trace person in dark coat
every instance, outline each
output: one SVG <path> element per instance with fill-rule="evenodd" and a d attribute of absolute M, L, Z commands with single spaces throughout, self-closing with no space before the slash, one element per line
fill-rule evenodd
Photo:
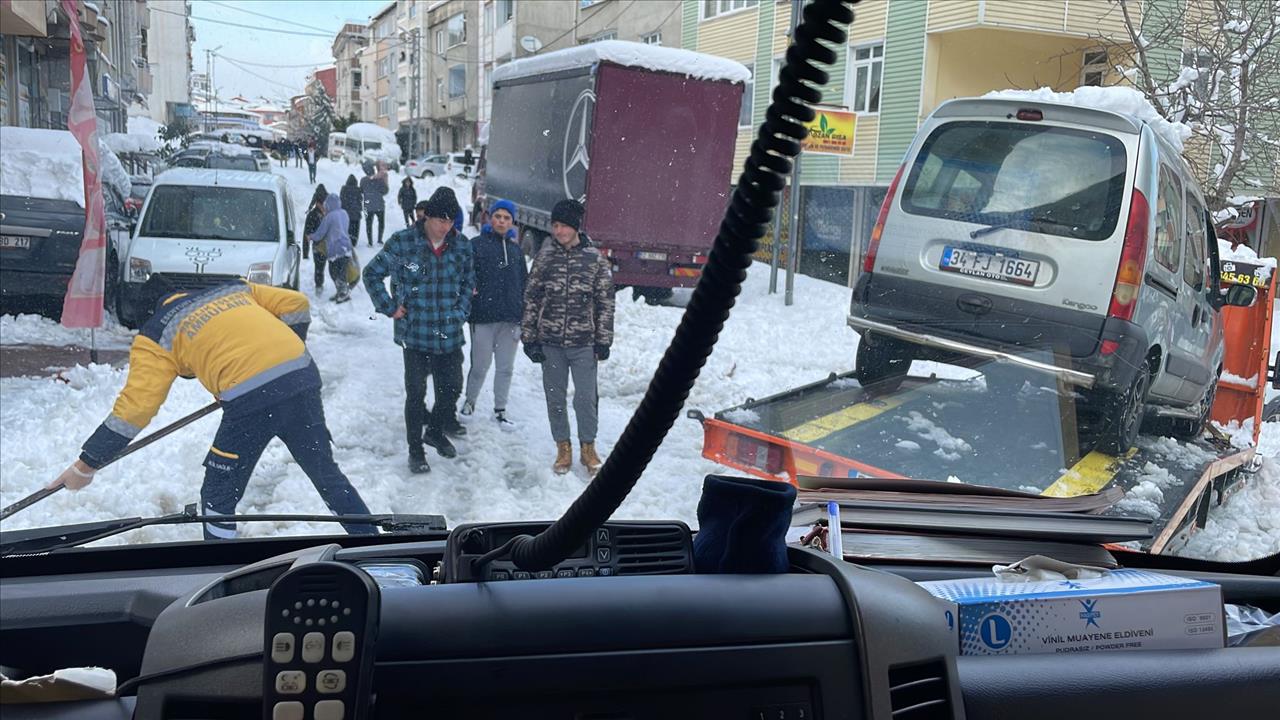
<path fill-rule="evenodd" d="M 414 218 L 414 208 L 417 202 L 417 194 L 411 178 L 406 177 L 403 181 L 400 189 L 398 193 L 398 203 L 402 210 L 405 222 L 405 227 L 412 227 Z"/>
<path fill-rule="evenodd" d="M 483 226 L 482 233 L 472 241 L 476 286 L 470 314 L 471 366 L 467 378 L 465 400 L 461 412 L 464 417 L 472 415 L 491 364 L 496 360 L 494 383 L 494 419 L 502 429 L 514 429 L 514 424 L 507 418 L 506 409 L 520 335 L 527 270 L 514 226 L 515 206 L 510 201 L 499 199 L 489 209 L 490 222 Z"/>
<path fill-rule="evenodd" d="M 354 248 L 358 244 L 360 220 L 362 215 L 363 199 L 362 194 L 354 174 L 350 174 L 340 192 L 341 206 L 347 212 L 349 222 L 348 235 Z"/>
<path fill-rule="evenodd" d="M 309 182 L 316 183 L 316 176 L 318 161 L 318 148 L 313 141 L 307 148 L 305 152 L 305 158 L 308 168 L 309 178 Z"/>
<path fill-rule="evenodd" d="M 316 189 L 307 210 L 305 218 L 302 244 L 303 258 L 307 258 L 313 244 L 315 245 L 314 260 L 314 280 L 317 294 L 324 288 L 324 273 L 327 261 L 323 245 L 311 243 L 309 239 L 319 226 L 324 215 L 324 203 L 328 193 L 324 185 L 320 184 Z"/>
<path fill-rule="evenodd" d="M 366 238 L 370 247 L 374 244 L 373 224 L 376 218 L 378 224 L 377 243 L 382 245 L 385 222 L 385 195 L 389 192 L 388 177 L 385 163 L 379 161 L 374 173 L 365 177 L 360 181 L 359 186 L 363 196 L 364 203 Z"/>

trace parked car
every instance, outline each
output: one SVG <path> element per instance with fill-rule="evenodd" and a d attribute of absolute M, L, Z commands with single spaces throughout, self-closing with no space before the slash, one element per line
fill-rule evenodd
<path fill-rule="evenodd" d="M 271 159 L 264 150 L 256 148 L 251 148 L 250 154 L 256 162 L 257 170 L 261 172 L 271 172 Z"/>
<path fill-rule="evenodd" d="M 445 175 L 456 176 L 460 179 L 472 179 L 475 175 L 475 171 L 477 166 L 478 156 L 473 153 L 456 152 L 448 154 L 444 172 Z"/>
<path fill-rule="evenodd" d="M 0 299 L 39 298 L 54 300 L 63 298 L 80 254 L 85 220 L 81 148 L 70 131 L 0 126 L 0 145 L 5 151 L 0 157 Z M 104 283 L 105 302 L 114 303 L 120 274 L 122 254 L 128 245 L 132 224 L 124 205 L 131 192 L 130 178 L 116 156 L 100 142 L 100 174 L 106 218 L 107 240 Z"/>
<path fill-rule="evenodd" d="M 131 185 L 130 194 L 124 201 L 125 213 L 131 218 L 137 218 L 144 203 L 146 195 L 149 191 L 153 182 L 153 177 L 149 175 L 135 174 L 130 177 Z"/>
<path fill-rule="evenodd" d="M 284 178 L 270 173 L 177 168 L 157 178 L 144 206 L 141 222 L 124 263 L 126 269 L 118 311 L 122 324 L 135 327 L 145 310 L 156 302 L 163 288 L 156 278 L 163 278 L 167 286 L 179 289 L 196 289 L 217 285 L 238 277 L 257 283 L 298 288 L 300 249 L 294 206 Z"/>
<path fill-rule="evenodd" d="M 440 176 L 444 176 L 447 172 L 448 156 L 441 154 L 433 154 L 410 160 L 405 164 L 405 173 L 413 177 L 422 178 Z"/>
<path fill-rule="evenodd" d="M 1222 306 L 1252 304 L 1254 289 L 1234 286 L 1224 297 L 1218 283 L 1218 247 L 1202 192 L 1177 150 L 1146 122 L 1116 112 L 1052 103 L 997 99 L 958 99 L 943 104 L 922 125 L 880 209 L 852 299 L 849 324 L 861 334 L 856 360 L 858 379 L 865 384 L 902 378 L 913 359 L 951 360 L 968 356 L 988 357 L 1049 372 L 1085 390 L 1101 411 L 1102 450 L 1118 455 L 1131 447 L 1150 405 L 1157 415 L 1174 418 L 1174 434 L 1198 436 L 1209 415 L 1223 358 Z"/>

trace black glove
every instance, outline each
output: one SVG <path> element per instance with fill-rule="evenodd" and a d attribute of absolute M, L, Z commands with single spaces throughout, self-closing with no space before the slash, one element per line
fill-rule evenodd
<path fill-rule="evenodd" d="M 541 364 L 546 359 L 541 344 L 524 344 L 523 349 L 524 353 L 528 356 L 531 361 L 536 364 Z"/>
<path fill-rule="evenodd" d="M 610 348 L 606 345 L 595 345 L 594 350 L 595 355 L 598 361 L 606 361 L 610 356 Z"/>

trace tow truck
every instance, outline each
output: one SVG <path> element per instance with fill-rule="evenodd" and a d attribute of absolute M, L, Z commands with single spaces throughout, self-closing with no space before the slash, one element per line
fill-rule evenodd
<path fill-rule="evenodd" d="M 825 487 L 822 478 L 923 479 L 978 484 L 1018 493 L 1061 498 L 1083 496 L 1118 487 L 1126 496 L 1101 514 L 1118 516 L 1141 514 L 1151 520 L 1151 536 L 1136 542 L 1141 550 L 1154 554 L 1175 552 L 1206 522 L 1210 508 L 1238 490 L 1261 464 L 1256 454 L 1267 381 L 1280 390 L 1275 365 L 1268 362 L 1275 280 L 1267 266 L 1224 260 L 1220 275 L 1222 285 L 1249 284 L 1258 289 L 1258 300 L 1248 308 L 1225 307 L 1225 360 L 1212 411 L 1212 422 L 1200 437 L 1186 442 L 1159 436 L 1159 418 L 1148 421 L 1136 447 L 1120 458 L 1097 451 L 1088 412 L 1077 413 L 1077 394 L 1051 380 L 1027 383 L 1012 393 L 987 374 L 1001 367 L 974 360 L 965 372 L 933 372 L 927 377 L 910 376 L 898 387 L 861 386 L 851 371 L 726 409 L 709 417 L 694 409 L 687 414 L 704 426 L 704 458 L 764 479 L 790 482 L 804 489 Z M 1251 443 L 1240 430 L 1252 426 Z M 1228 436 L 1218 426 L 1236 430 Z"/>

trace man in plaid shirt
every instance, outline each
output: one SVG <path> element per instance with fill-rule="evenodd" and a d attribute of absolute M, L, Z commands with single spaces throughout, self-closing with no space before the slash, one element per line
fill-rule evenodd
<path fill-rule="evenodd" d="M 405 415 L 410 470 L 415 473 L 428 472 L 423 443 L 433 446 L 442 457 L 453 458 L 457 453 L 447 436 L 462 436 L 466 431 L 456 418 L 456 408 L 463 384 L 463 328 L 468 318 L 475 284 L 471 242 L 454 228 L 454 220 L 462 211 L 452 190 L 442 186 L 427 200 L 418 203 L 415 209 L 417 217 L 414 226 L 394 233 L 363 271 L 363 280 L 376 309 L 394 320 L 394 341 L 404 349 Z M 425 407 L 426 380 L 434 374 L 435 404 L 429 412 Z M 383 280 L 391 278 L 390 296 Z"/>

